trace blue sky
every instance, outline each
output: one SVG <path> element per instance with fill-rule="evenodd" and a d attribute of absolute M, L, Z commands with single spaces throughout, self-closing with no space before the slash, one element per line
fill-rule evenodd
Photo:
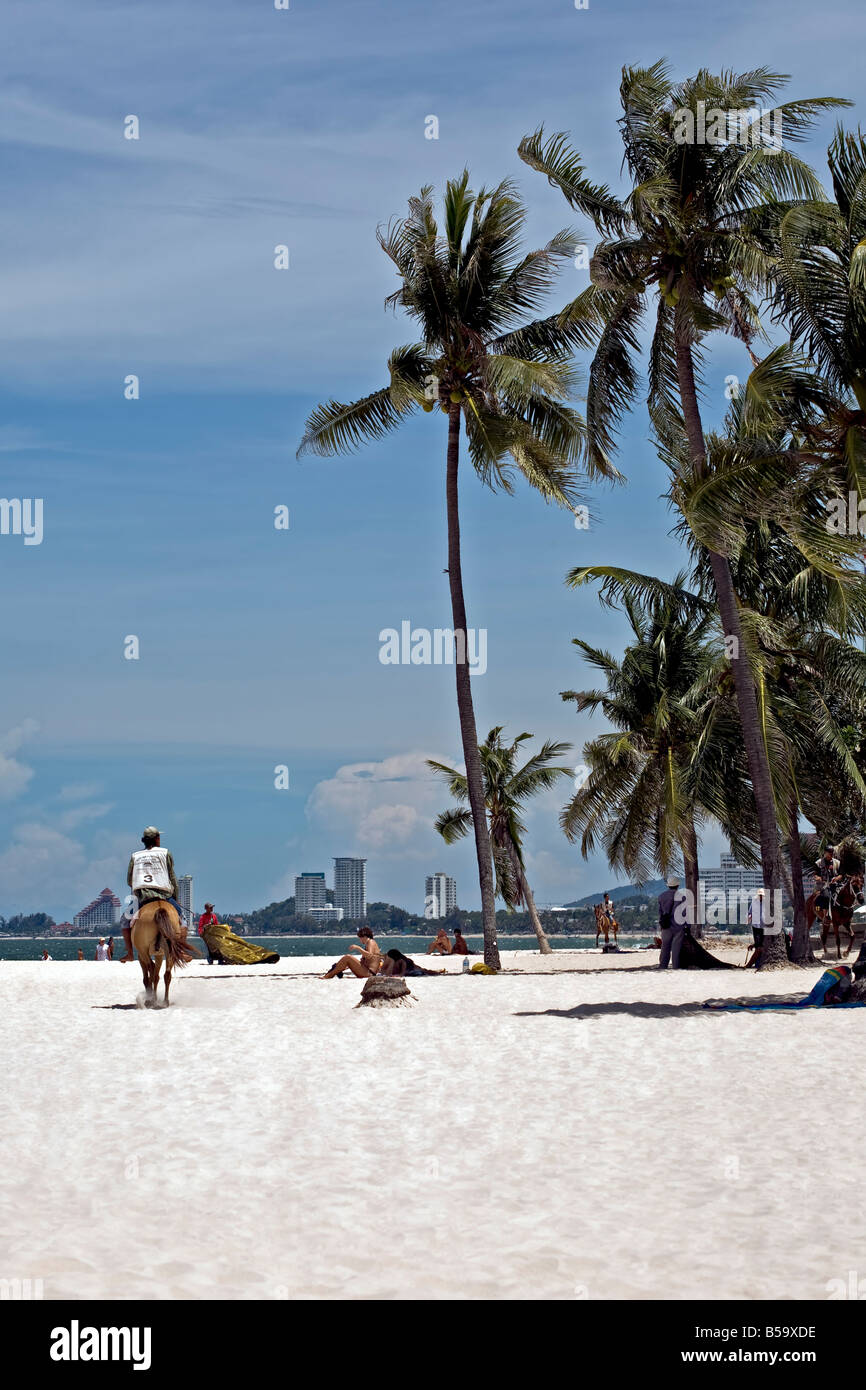
<path fill-rule="evenodd" d="M 295 872 L 331 869 L 334 854 L 367 855 L 369 895 L 422 909 L 424 875 L 441 867 L 456 875 L 461 906 L 477 906 L 470 848 L 441 846 L 430 824 L 447 799 L 426 773 L 423 758 L 460 759 L 451 670 L 380 665 L 378 634 L 384 627 L 449 625 L 444 518 L 444 418 L 435 414 L 349 459 L 294 461 L 306 414 L 319 399 L 357 395 L 382 383 L 388 350 L 412 334 L 382 306 L 394 283 L 374 228 L 404 211 L 408 195 L 470 167 L 475 185 L 516 176 L 531 207 L 526 240 L 535 245 L 564 225 L 587 233 L 552 190 L 516 158 L 518 140 L 539 124 L 570 131 L 594 178 L 617 183 L 620 67 L 667 57 L 675 72 L 766 65 L 791 74 L 790 96 L 861 95 L 866 16 L 854 1 L 729 3 L 721 13 L 674 0 L 652 6 L 596 0 L 581 12 L 568 0 L 441 0 L 434 6 L 372 0 L 294 0 L 286 13 L 264 0 L 123 4 L 102 0 L 14 0 L 6 6 L 0 151 L 6 210 L 0 238 L 0 495 L 44 499 L 43 544 L 0 536 L 0 634 L 6 677 L 0 690 L 0 913 L 41 909 L 69 917 L 107 884 L 118 892 L 143 824 L 160 824 L 178 864 L 223 911 L 253 908 L 292 891 Z M 574 715 L 557 692 L 590 683 L 569 641 L 575 635 L 619 649 L 623 625 L 588 592 L 568 593 L 562 578 L 575 563 L 611 560 L 669 575 L 677 566 L 661 476 L 640 409 L 626 431 L 619 460 L 629 485 L 592 492 L 594 524 L 587 532 L 519 486 L 514 497 L 492 495 L 463 473 L 464 574 L 471 626 L 488 629 L 488 671 L 473 681 L 480 732 L 497 723 L 580 744 L 598 725 Z M 557 829 L 560 795 L 550 795 L 531 814 L 528 860 L 539 901 L 563 901 L 610 881 L 603 864 L 585 864 Z M 707 379 L 707 416 L 722 414 L 726 373 L 746 370 L 741 347 L 719 343 Z M 832 120 L 805 147 L 820 169 Z M 574 297 L 587 275 L 566 270 L 558 299 Z M 291 270 L 273 270 L 273 246 L 290 246 Z M 123 399 L 126 374 L 140 376 L 140 400 Z M 290 767 L 290 790 L 274 790 L 275 765 Z M 140 140 L 122 138 L 126 115 L 139 116 Z M 272 527 L 277 504 L 291 509 L 287 533 Z M 124 637 L 139 636 L 140 660 L 124 660 Z M 425 117 L 438 116 L 439 140 L 424 139 Z M 715 861 L 722 842 L 709 832 L 704 857 Z"/>

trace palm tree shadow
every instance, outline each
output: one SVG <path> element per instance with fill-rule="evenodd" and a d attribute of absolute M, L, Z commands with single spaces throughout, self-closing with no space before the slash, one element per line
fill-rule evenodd
<path fill-rule="evenodd" d="M 578 1020 L 597 1016 L 616 1015 L 628 1015 L 636 1017 L 657 1018 L 680 1017 L 690 1015 L 706 1015 L 712 1011 L 703 1009 L 703 1001 L 690 1001 L 680 1004 L 655 1003 L 640 1001 L 627 1002 L 623 1001 L 610 1001 L 606 1002 L 581 1004 L 569 1009 L 549 1009 L 537 1011 L 520 1011 L 514 1016 L 525 1017 L 536 1017 L 551 1016 Z"/>

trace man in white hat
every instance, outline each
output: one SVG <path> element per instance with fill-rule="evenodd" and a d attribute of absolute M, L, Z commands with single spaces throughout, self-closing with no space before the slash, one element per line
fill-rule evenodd
<path fill-rule="evenodd" d="M 680 890 L 680 879 L 673 875 L 667 878 L 667 888 L 658 896 L 659 923 L 661 942 L 661 949 L 658 969 L 668 969 L 669 962 L 673 969 L 679 969 L 679 961 L 686 925 L 684 906 L 685 902 L 684 894 Z"/>

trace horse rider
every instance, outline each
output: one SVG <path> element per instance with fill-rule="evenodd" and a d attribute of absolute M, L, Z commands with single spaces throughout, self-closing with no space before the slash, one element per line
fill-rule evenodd
<path fill-rule="evenodd" d="M 171 852 L 161 846 L 160 832 L 155 826 L 147 826 L 141 836 L 143 849 L 134 851 L 129 861 L 127 881 L 137 900 L 138 910 L 146 902 L 164 900 L 174 907 L 182 923 L 183 916 L 178 900 L 178 887 Z M 132 959 L 131 948 L 131 927 L 135 919 L 133 916 L 129 926 L 122 929 L 127 946 L 128 959 Z"/>
<path fill-rule="evenodd" d="M 826 846 L 820 859 L 815 862 L 813 869 L 815 882 L 813 891 L 807 903 L 807 924 L 810 929 L 817 915 L 823 929 L 825 917 L 831 905 L 831 883 L 838 874 L 839 864 L 832 846 Z"/>

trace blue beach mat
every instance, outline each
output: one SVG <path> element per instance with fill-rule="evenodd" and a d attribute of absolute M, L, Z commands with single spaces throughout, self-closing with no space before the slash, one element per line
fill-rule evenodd
<path fill-rule="evenodd" d="M 702 1007 L 717 1011 L 744 1011 L 748 1012 L 771 1011 L 788 1011 L 819 1007 L 857 1008 L 866 1006 L 866 1001 L 849 1000 L 853 978 L 851 968 L 846 965 L 827 969 L 808 995 L 800 999 L 780 997 L 733 1001 L 705 1001 Z"/>

